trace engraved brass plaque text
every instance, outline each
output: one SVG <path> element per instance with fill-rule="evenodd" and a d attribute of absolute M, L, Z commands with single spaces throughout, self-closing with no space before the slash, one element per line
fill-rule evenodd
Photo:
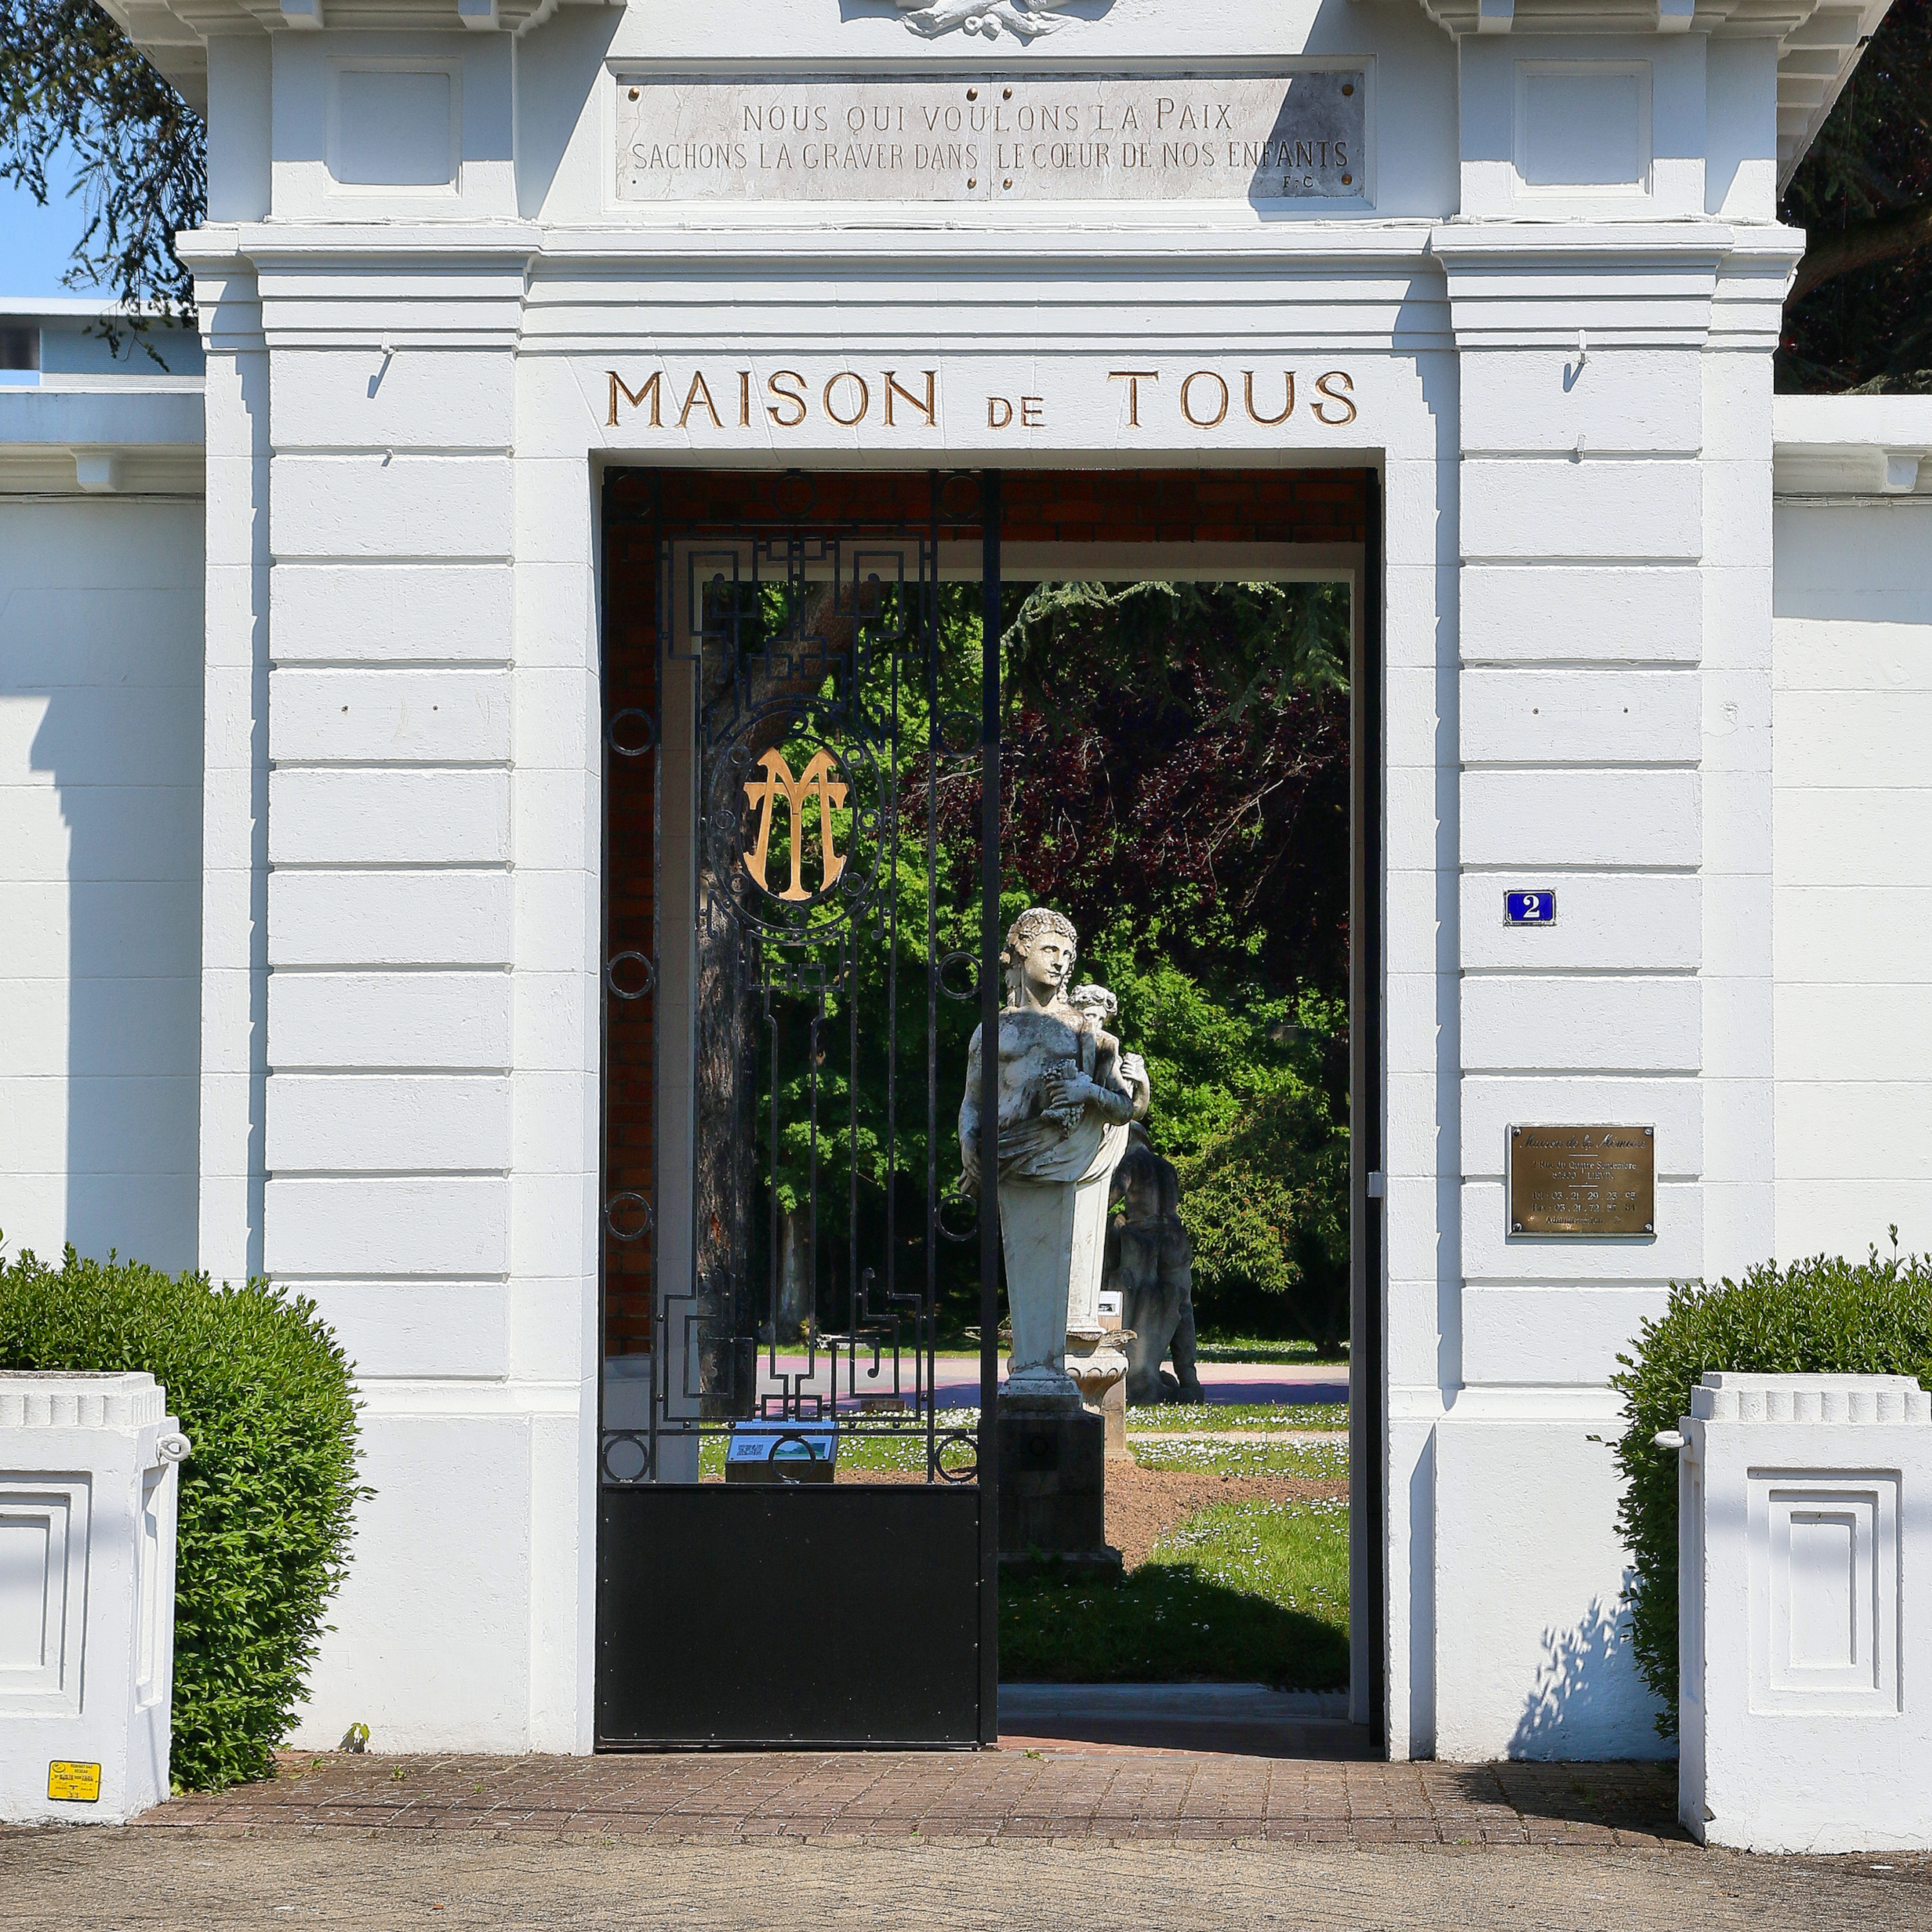
<path fill-rule="evenodd" d="M 1654 1236 L 1655 1217 L 1655 1130 L 1648 1126 L 1512 1126 L 1509 1130 L 1507 1193 L 1510 1234 L 1617 1237 Z"/>

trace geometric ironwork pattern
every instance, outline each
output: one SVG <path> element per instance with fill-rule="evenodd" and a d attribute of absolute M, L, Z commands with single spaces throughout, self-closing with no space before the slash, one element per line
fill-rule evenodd
<path fill-rule="evenodd" d="M 947 602 L 940 582 L 941 545 L 980 523 L 980 479 L 934 472 L 927 480 L 924 518 L 889 522 L 817 514 L 811 478 L 771 478 L 761 514 L 686 528 L 647 506 L 657 559 L 656 704 L 613 710 L 605 736 L 614 757 L 658 761 L 658 884 L 679 880 L 679 902 L 657 904 L 656 947 L 608 952 L 605 1004 L 638 1000 L 664 986 L 664 934 L 693 945 L 689 1087 L 656 1096 L 658 1199 L 680 1201 L 679 1280 L 656 1289 L 649 1417 L 604 1430 L 598 1474 L 607 1487 L 663 1480 L 668 1442 L 716 1438 L 741 1420 L 830 1425 L 846 1435 L 922 1441 L 928 1482 L 970 1484 L 977 1475 L 977 1434 L 946 1426 L 934 1395 L 938 1284 L 944 1244 L 978 1241 L 976 1203 L 956 1192 L 962 1042 L 998 970 L 983 955 L 986 818 L 946 818 L 949 787 L 980 774 L 984 746 L 980 692 L 998 638 L 984 634 L 979 603 Z M 662 1254 L 667 1233 L 634 1186 L 606 1198 L 604 1246 L 647 1240 Z M 949 640 L 970 682 L 952 689 L 944 656 Z"/>

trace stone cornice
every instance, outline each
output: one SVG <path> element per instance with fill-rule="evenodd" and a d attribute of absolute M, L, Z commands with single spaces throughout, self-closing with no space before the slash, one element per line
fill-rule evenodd
<path fill-rule="evenodd" d="M 204 486 L 204 400 L 201 380 L 177 377 L 130 382 L 126 379 L 53 379 L 38 386 L 0 391 L 0 496 L 200 495 Z"/>
<path fill-rule="evenodd" d="M 1499 34 L 1636 35 L 1694 32 L 1714 38 L 1771 39 L 1779 43 L 1778 78 L 1778 183 L 1783 190 L 1890 5 L 1892 0 L 1418 0 L 1426 16 L 1454 37 Z"/>
<path fill-rule="evenodd" d="M 1831 0 L 1418 0 L 1428 18 L 1454 36 L 1498 34 L 1632 34 L 1688 31 L 1784 40 Z"/>
<path fill-rule="evenodd" d="M 1778 497 L 1916 497 L 1922 508 L 1932 505 L 1932 397 L 1788 396 L 1778 396 L 1773 402 L 1774 492 Z"/>
<path fill-rule="evenodd" d="M 447 31 L 454 27 L 520 34 L 542 23 L 562 4 L 626 5 L 627 0 L 101 0 L 101 4 L 150 61 L 200 112 L 207 111 L 207 41 L 214 36 L 331 28 L 370 32 Z"/>
<path fill-rule="evenodd" d="M 1775 342 L 1782 295 L 1804 242 L 1796 230 L 1690 222 L 1630 225 L 1444 224 L 1431 234 L 1430 251 L 1444 267 L 1454 338 L 1461 349 L 1532 346 L 1583 349 L 1584 345 L 1756 347 L 1768 352 Z"/>

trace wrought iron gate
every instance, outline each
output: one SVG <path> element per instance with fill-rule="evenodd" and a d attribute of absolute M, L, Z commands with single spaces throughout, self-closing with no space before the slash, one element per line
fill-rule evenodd
<path fill-rule="evenodd" d="M 956 1124 L 971 1025 L 998 1025 L 999 477 L 740 477 L 615 470 L 606 477 L 606 800 L 650 774 L 650 940 L 612 916 L 610 878 L 640 868 L 639 813 L 606 808 L 604 1288 L 649 1297 L 649 1378 L 608 1376 L 600 1442 L 596 1737 L 605 1748 L 686 1744 L 941 1744 L 991 1742 L 997 1721 L 997 1536 L 993 1428 L 1000 1250 L 995 1213 L 959 1193 Z M 974 1294 L 980 1340 L 977 1418 L 947 1414 L 934 1386 L 944 1291 Z M 609 559 L 620 546 L 655 571 L 655 611 L 620 610 Z M 649 1080 L 650 1160 L 612 1153 Z"/>

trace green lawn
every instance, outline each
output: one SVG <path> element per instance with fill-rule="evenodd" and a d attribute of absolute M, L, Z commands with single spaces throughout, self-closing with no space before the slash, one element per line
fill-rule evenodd
<path fill-rule="evenodd" d="M 1328 1690 L 1348 1684 L 1348 1510 L 1341 1502 L 1281 1504 L 1256 1500 L 1216 1506 L 1177 1526 L 1130 1580 L 1106 1585 L 1046 1573 L 1030 1580 L 1001 1580 L 1000 1675 L 1009 1682 L 1263 1682 L 1284 1688 Z"/>
<path fill-rule="evenodd" d="M 1196 1358 L 1202 1361 L 1274 1364 L 1304 1364 L 1346 1365 L 1349 1359 L 1346 1345 L 1340 1349 L 1323 1350 L 1311 1342 L 1228 1335 L 1218 1335 L 1197 1341 Z"/>
<path fill-rule="evenodd" d="M 1129 1407 L 1126 1418 L 1129 1432 L 1150 1431 L 1192 1435 L 1228 1430 L 1346 1431 L 1348 1420 L 1346 1404 L 1262 1403 L 1258 1404 L 1166 1404 Z"/>
<path fill-rule="evenodd" d="M 1289 1468 L 1244 1457 L 1243 1452 L 1268 1445 L 1236 1444 L 1192 1448 L 1183 1441 L 1160 1441 L 1160 1437 L 1186 1438 L 1227 1432 L 1334 1432 L 1336 1453 L 1346 1457 L 1346 1405 L 1165 1405 L 1128 1409 L 1126 1420 L 1131 1441 L 1144 1466 L 1176 1468 L 1222 1466 L 1213 1456 L 1233 1456 L 1241 1460 L 1226 1466 L 1248 1472 L 1279 1467 L 1290 1474 L 1328 1474 L 1326 1469 Z M 920 1472 L 924 1468 L 925 1432 L 910 1426 L 879 1433 L 844 1433 L 839 1446 L 839 1472 Z M 700 1451 L 700 1476 L 709 1480 L 724 1474 L 724 1438 L 706 1436 Z M 976 1431 L 980 1414 L 976 1408 L 941 1412 L 941 1431 Z M 1150 1461 L 1146 1449 L 1182 1460 Z M 956 1466 L 968 1458 L 956 1448 L 946 1459 Z"/>
<path fill-rule="evenodd" d="M 1134 1460 L 1143 1468 L 1154 1470 L 1198 1472 L 1234 1475 L 1282 1475 L 1336 1483 L 1346 1481 L 1348 1473 L 1348 1450 L 1345 1438 L 1310 1442 L 1224 1442 L 1213 1439 L 1140 1436 L 1129 1438 Z"/>

